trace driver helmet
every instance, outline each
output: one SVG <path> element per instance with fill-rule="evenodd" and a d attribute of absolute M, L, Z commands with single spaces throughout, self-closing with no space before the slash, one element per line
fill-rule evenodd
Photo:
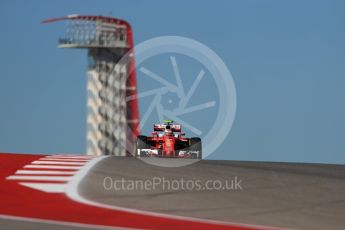
<path fill-rule="evenodd" d="M 167 136 L 171 136 L 172 134 L 172 133 L 171 129 L 166 129 L 165 132 L 166 137 Z"/>

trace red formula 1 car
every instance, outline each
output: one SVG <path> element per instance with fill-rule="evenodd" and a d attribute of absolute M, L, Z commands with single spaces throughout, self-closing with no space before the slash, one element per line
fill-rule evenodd
<path fill-rule="evenodd" d="M 168 120 L 161 124 L 154 124 L 154 130 L 151 136 L 145 136 L 141 135 L 137 137 L 136 146 L 136 155 L 139 157 L 146 157 L 155 156 L 160 157 L 183 158 L 187 158 L 202 159 L 202 148 L 201 139 L 197 137 L 187 138 L 181 130 L 181 125 L 177 124 L 173 124 L 174 121 Z"/>

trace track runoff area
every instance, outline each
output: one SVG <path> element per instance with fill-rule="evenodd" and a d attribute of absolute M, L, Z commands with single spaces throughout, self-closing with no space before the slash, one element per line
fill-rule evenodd
<path fill-rule="evenodd" d="M 340 215 L 344 212 L 344 204 L 332 202 L 329 197 L 324 196 L 324 205 L 315 203 L 312 208 L 305 207 L 304 211 L 293 210 L 301 198 L 306 196 L 305 202 L 311 202 L 312 197 L 317 194 L 300 194 L 301 191 L 293 191 L 286 194 L 291 203 L 287 207 L 277 208 L 283 204 L 277 197 L 283 197 L 283 185 L 266 184 L 273 178 L 268 174 L 276 169 L 269 166 L 262 164 L 230 162 L 231 167 L 225 162 L 211 162 L 203 161 L 192 166 L 171 169 L 161 168 L 147 164 L 134 158 L 116 157 L 94 157 L 82 155 L 40 155 L 18 154 L 0 154 L 0 178 L 1 182 L 0 191 L 0 221 L 1 229 L 118 229 L 274 229 L 286 229 L 290 228 L 315 229 L 341 229 L 345 224 Z M 207 174 L 222 178 L 223 170 L 234 171 L 247 181 L 242 191 L 235 193 L 224 191 L 220 192 L 196 191 L 188 192 L 180 191 L 139 191 L 132 193 L 124 190 L 120 191 L 111 190 L 104 186 L 104 178 L 109 177 L 113 179 L 123 177 L 135 179 L 142 178 L 148 179 L 162 171 L 164 178 L 170 179 L 183 174 L 189 175 L 193 178 L 205 178 Z M 316 172 L 319 181 L 328 180 L 327 176 L 337 180 L 337 187 L 345 191 L 344 181 L 341 177 L 345 167 L 337 166 L 333 171 L 326 167 L 320 171 L 317 166 L 295 167 L 280 165 L 276 168 L 281 173 L 289 173 L 292 169 L 293 181 L 298 188 L 296 178 L 308 176 L 312 179 Z M 259 175 L 266 176 L 266 182 L 261 183 L 264 188 L 259 188 L 255 191 L 250 188 L 250 183 L 255 184 L 255 178 Z M 319 195 L 327 191 L 327 182 L 320 186 Z M 294 215 L 281 209 L 291 210 L 302 218 L 291 219 Z M 316 184 L 309 180 L 311 189 L 315 188 Z M 340 194 L 332 199 L 340 199 Z M 175 175 L 173 170 L 181 174 Z M 266 195 L 262 195 L 262 191 L 266 191 Z M 284 180 L 284 175 L 280 179 Z M 329 215 L 325 214 L 328 210 Z"/>

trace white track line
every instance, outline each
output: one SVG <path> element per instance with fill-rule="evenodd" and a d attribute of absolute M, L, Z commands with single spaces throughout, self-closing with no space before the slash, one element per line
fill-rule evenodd
<path fill-rule="evenodd" d="M 41 168 L 48 169 L 71 169 L 76 170 L 81 169 L 81 166 L 67 166 L 51 165 L 25 165 L 24 168 L 32 168 L 43 169 Z"/>
<path fill-rule="evenodd" d="M 84 162 L 64 162 L 66 161 L 62 162 L 48 161 L 41 161 L 37 160 L 39 161 L 34 161 L 30 164 L 46 164 L 61 165 L 83 165 L 86 163 Z"/>
<path fill-rule="evenodd" d="M 65 183 L 33 183 L 21 182 L 20 185 L 34 189 L 49 193 L 63 193 L 65 190 L 67 184 Z"/>
<path fill-rule="evenodd" d="M 46 156 L 46 158 L 62 158 L 77 159 L 91 159 L 95 157 L 91 156 L 68 156 L 64 155 L 66 156 L 60 155 L 49 155 L 51 156 Z"/>
<path fill-rule="evenodd" d="M 67 181 L 71 180 L 72 177 L 70 176 L 22 176 L 12 175 L 10 176 L 9 176 L 5 179 L 12 180 L 31 180 L 48 181 Z"/>
<path fill-rule="evenodd" d="M 94 158 L 86 157 L 65 157 L 53 156 L 49 156 L 44 158 L 48 159 L 52 158 L 59 159 L 77 159 L 86 160 L 90 160 Z"/>
<path fill-rule="evenodd" d="M 65 171 L 43 170 L 18 170 L 14 173 L 17 174 L 38 174 L 36 175 L 43 174 L 54 174 L 69 175 L 73 175 L 77 172 L 75 171 Z"/>
<path fill-rule="evenodd" d="M 91 159 L 70 159 L 54 158 L 40 158 L 39 161 L 59 161 L 74 162 L 86 162 L 90 160 Z"/>

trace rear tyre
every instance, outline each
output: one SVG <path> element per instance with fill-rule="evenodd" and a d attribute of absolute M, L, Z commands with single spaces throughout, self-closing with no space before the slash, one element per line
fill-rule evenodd
<path fill-rule="evenodd" d="M 140 135 L 137 137 L 136 146 L 136 156 L 141 157 L 145 156 L 145 155 L 142 150 L 143 149 L 149 149 L 150 147 L 147 141 L 147 136 Z"/>
<path fill-rule="evenodd" d="M 157 149 L 158 153 L 158 157 L 163 157 L 162 154 L 162 149 Z"/>
<path fill-rule="evenodd" d="M 192 158 L 197 159 L 202 159 L 202 143 L 200 138 L 196 137 L 192 137 L 191 139 L 190 137 L 190 144 L 189 149 L 190 151 L 199 152 L 197 153 L 193 153 L 193 154 Z"/>

